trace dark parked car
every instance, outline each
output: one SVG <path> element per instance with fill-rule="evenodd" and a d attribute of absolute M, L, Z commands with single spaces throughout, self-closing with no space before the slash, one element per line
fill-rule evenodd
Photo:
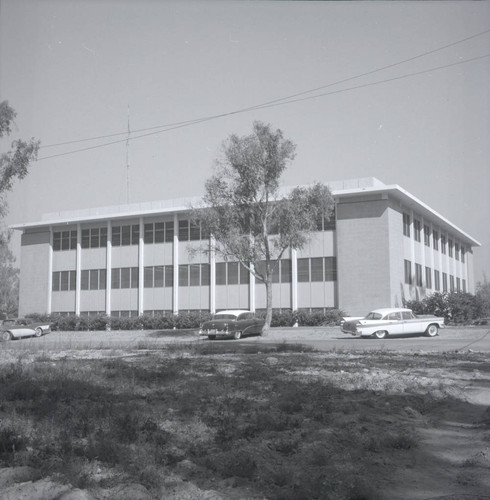
<path fill-rule="evenodd" d="M 243 336 L 248 335 L 260 335 L 264 326 L 265 320 L 260 318 L 256 318 L 255 313 L 247 310 L 224 310 L 213 315 L 212 319 L 204 323 L 201 328 L 199 334 L 207 337 L 211 340 L 218 338 L 230 338 L 239 339 Z"/>
<path fill-rule="evenodd" d="M 35 322 L 28 318 L 17 318 L 13 319 L 7 319 L 3 320 L 0 328 L 2 340 L 10 340 L 23 337 L 33 336 L 40 337 L 44 334 L 50 331 L 50 324 L 45 322 Z"/>

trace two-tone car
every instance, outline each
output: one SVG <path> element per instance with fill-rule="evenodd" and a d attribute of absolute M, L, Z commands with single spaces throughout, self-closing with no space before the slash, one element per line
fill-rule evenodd
<path fill-rule="evenodd" d="M 218 338 L 230 338 L 239 339 L 243 336 L 252 335 L 260 335 L 264 326 L 265 320 L 261 318 L 257 318 L 254 312 L 246 310 L 224 310 L 213 315 L 211 319 L 203 323 L 200 329 L 199 334 L 203 336 L 207 336 L 209 340 L 214 340 Z"/>
<path fill-rule="evenodd" d="M 342 323 L 341 328 L 343 333 L 365 337 L 373 337 L 378 339 L 382 339 L 388 336 L 418 334 L 424 334 L 430 337 L 438 335 L 438 330 L 445 327 L 444 318 L 430 315 L 417 316 L 410 309 L 402 308 L 383 308 L 372 311 L 364 317 L 346 317 Z"/>
<path fill-rule="evenodd" d="M 32 337 L 30 336 L 40 337 L 51 330 L 50 323 L 44 322 L 35 322 L 28 318 L 12 318 L 10 319 L 5 319 L 0 326 L 1 338 L 6 341 L 24 337 Z"/>

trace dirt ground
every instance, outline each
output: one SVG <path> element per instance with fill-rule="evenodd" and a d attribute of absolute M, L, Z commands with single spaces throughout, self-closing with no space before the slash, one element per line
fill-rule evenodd
<path fill-rule="evenodd" d="M 425 367 L 419 358 L 413 366 L 407 366 L 407 356 L 394 352 L 388 357 L 384 355 L 382 364 L 376 364 L 376 353 L 367 354 L 364 361 L 352 353 L 352 369 L 330 370 L 332 360 L 339 355 L 349 360 L 350 353 L 332 351 L 315 354 L 316 361 L 309 371 L 294 376 L 323 377 L 345 389 L 364 387 L 369 390 L 396 391 L 398 386 L 395 379 L 409 378 L 425 389 L 452 395 L 449 402 L 439 408 L 438 413 L 428 417 L 406 407 L 406 413 L 418 436 L 418 447 L 400 462 L 393 464 L 393 457 L 386 454 L 373 467 L 385 468 L 389 473 L 376 487 L 381 500 L 481 500 L 490 498 L 490 359 L 483 357 L 477 365 L 449 356 L 441 355 L 441 362 L 435 365 L 433 361 Z M 44 339 L 44 343 L 35 343 L 36 339 L 0 344 L 0 368 L 20 358 L 26 363 L 39 357 L 82 359 L 125 357 L 136 351 L 154 348 L 158 336 L 138 333 L 120 335 L 109 349 L 97 340 L 97 334 L 87 332 L 81 341 L 79 337 L 67 346 L 66 334 L 52 334 Z M 0 467 L 0 500 L 143 500 L 154 498 L 141 484 L 122 484 L 117 488 L 100 491 L 76 489 L 54 477 L 40 477 L 38 472 L 28 467 Z M 180 500 L 209 500 L 249 498 L 246 493 L 235 490 L 232 497 L 226 484 L 216 484 L 214 488 L 201 488 L 175 473 L 169 479 L 167 492 L 160 498 Z M 379 412 L 379 426 L 391 418 L 390 408 L 380 407 Z M 176 332 L 172 339 L 184 342 L 189 338 Z M 184 460 L 180 465 L 183 469 L 193 466 Z M 163 349 L 160 355 L 166 356 Z"/>

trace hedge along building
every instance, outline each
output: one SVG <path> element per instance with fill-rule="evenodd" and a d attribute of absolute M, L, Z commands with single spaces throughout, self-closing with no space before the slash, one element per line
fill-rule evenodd
<path fill-rule="evenodd" d="M 265 286 L 237 262 L 222 262 L 216 254 L 192 253 L 190 249 L 210 244 L 210 238 L 189 220 L 189 206 L 198 199 L 179 199 L 44 215 L 40 222 L 11 226 L 22 231 L 19 315 L 31 313 L 130 316 L 145 314 L 170 314 L 185 311 L 215 311 L 234 308 L 257 310 L 266 308 Z M 281 260 L 274 276 L 273 305 L 274 309 L 315 310 L 337 307 L 349 314 L 362 314 L 373 308 L 402 305 L 404 299 L 421 298 L 433 292 L 460 291 L 474 292 L 472 248 L 481 244 L 398 185 L 386 185 L 373 177 L 328 183 L 335 200 L 335 212 L 330 221 L 320 221 L 308 244 L 301 250 L 292 250 Z"/>

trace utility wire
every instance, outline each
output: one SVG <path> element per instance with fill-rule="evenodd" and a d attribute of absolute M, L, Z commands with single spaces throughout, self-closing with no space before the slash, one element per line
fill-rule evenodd
<path fill-rule="evenodd" d="M 238 112 L 244 112 L 262 108 L 275 103 L 288 100 L 344 83 L 380 72 L 415 60 L 424 57 L 484 35 L 490 33 L 489 29 L 428 51 L 424 52 L 398 62 L 389 64 L 361 74 L 353 76 L 315 88 L 272 100 L 237 111 Z M 211 116 L 186 121 L 178 122 L 134 130 L 135 133 L 146 132 L 151 130 L 162 129 L 177 127 L 184 125 L 191 125 L 205 120 L 215 118 Z M 41 149 L 91 141 L 124 135 L 128 132 L 120 132 L 106 135 L 51 144 L 41 146 Z"/>
<path fill-rule="evenodd" d="M 247 112 L 258 109 L 265 109 L 318 98 L 359 89 L 403 79 L 428 73 L 435 71 L 460 65 L 490 57 L 490 53 L 485 55 L 479 56 L 465 60 L 399 76 L 387 79 L 351 87 L 300 98 L 287 100 L 278 100 L 248 108 L 241 109 L 229 112 L 197 119 L 185 122 L 180 122 L 172 126 L 132 137 L 113 141 L 53 155 L 43 157 L 36 159 L 39 161 L 68 155 L 109 146 L 131 140 L 138 139 L 182 128 L 200 123 Z"/>

